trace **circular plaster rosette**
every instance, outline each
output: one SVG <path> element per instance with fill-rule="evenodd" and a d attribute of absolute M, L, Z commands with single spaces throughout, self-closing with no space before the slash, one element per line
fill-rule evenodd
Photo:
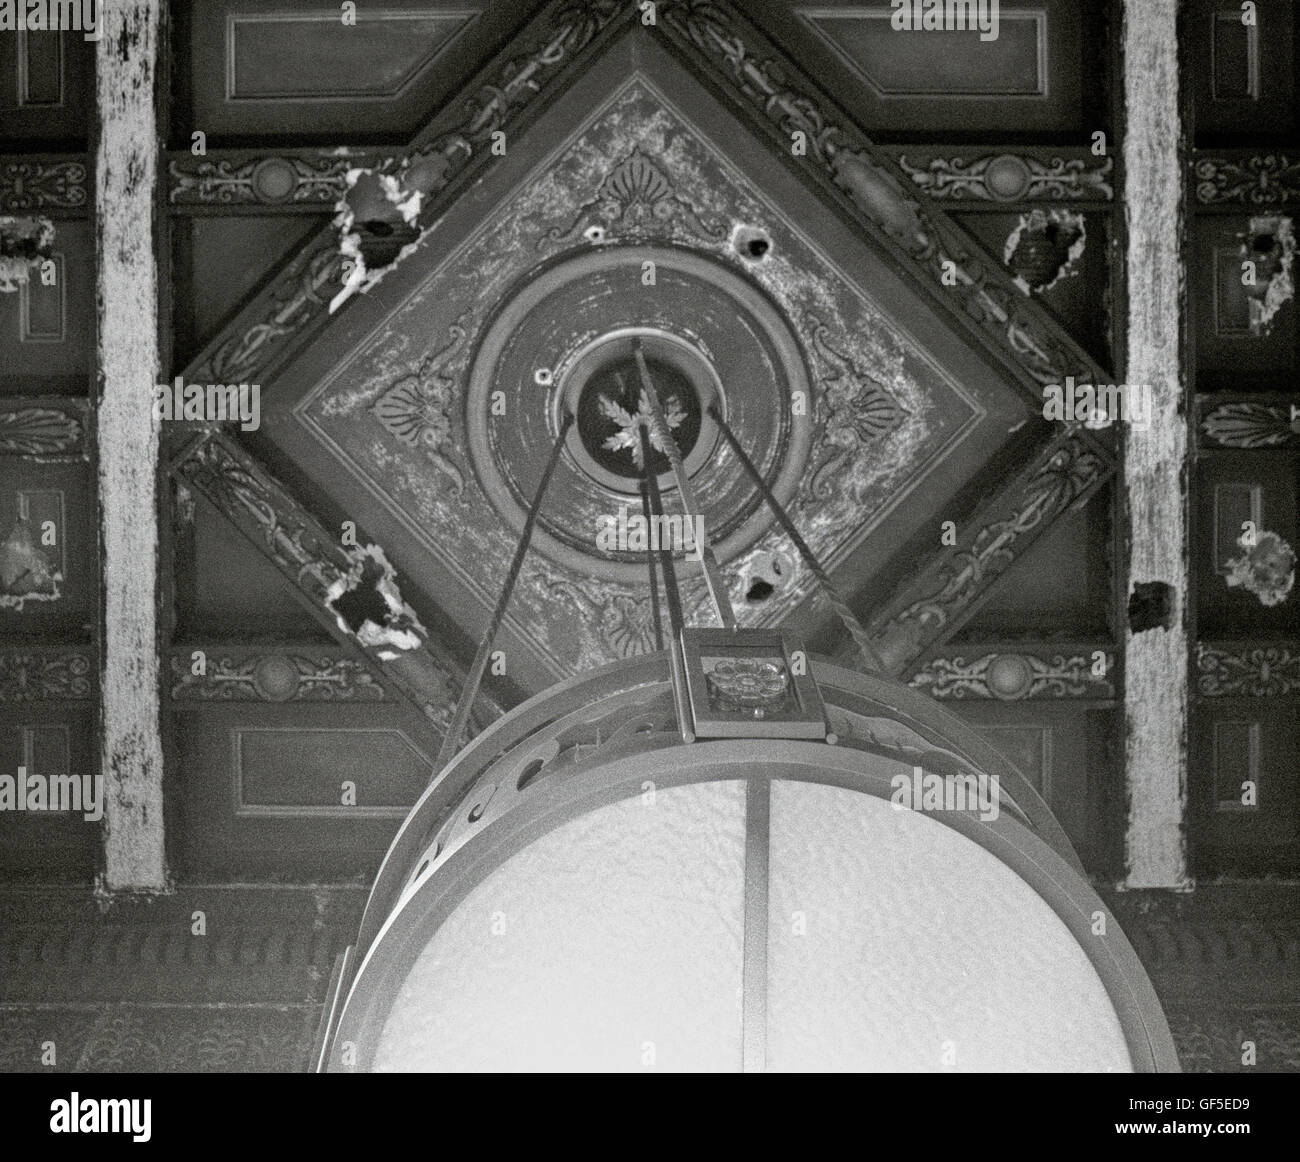
<path fill-rule="evenodd" d="M 699 254 L 664 246 L 610 246 L 562 257 L 513 291 L 487 328 L 470 368 L 465 412 L 472 466 L 493 507 L 519 532 L 566 410 L 575 417 L 534 533 L 533 546 L 560 564 L 612 580 L 637 583 L 644 579 L 644 555 L 597 549 L 597 532 L 622 509 L 639 516 L 643 468 L 638 416 L 647 410 L 635 352 L 640 348 L 682 456 L 708 539 L 723 562 L 750 547 L 771 525 L 771 516 L 708 413 L 715 406 L 783 504 L 791 501 L 806 470 L 813 433 L 812 397 L 800 346 L 783 315 L 760 288 L 725 265 Z M 681 512 L 668 460 L 652 446 L 650 467 L 658 479 L 667 512 Z"/>

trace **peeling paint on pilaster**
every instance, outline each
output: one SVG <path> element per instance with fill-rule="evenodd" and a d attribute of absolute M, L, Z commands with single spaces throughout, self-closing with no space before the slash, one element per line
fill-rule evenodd
<path fill-rule="evenodd" d="M 1188 438 L 1181 354 L 1184 272 L 1181 261 L 1183 178 L 1177 43 L 1177 0 L 1126 0 L 1123 37 L 1127 130 L 1124 136 L 1124 195 L 1128 227 L 1127 275 L 1128 285 L 1127 382 L 1150 385 L 1153 421 L 1143 431 L 1128 423 L 1122 426 L 1127 513 L 1130 535 L 1128 593 L 1162 593 L 1161 617 L 1133 620 L 1125 629 L 1125 768 L 1129 803 L 1125 888 L 1188 888 L 1184 820 L 1186 804 L 1189 658 L 1186 607 L 1189 561 L 1187 505 Z"/>
<path fill-rule="evenodd" d="M 158 559 L 157 494 L 158 424 L 153 415 L 153 385 L 159 382 L 158 291 L 153 224 L 158 148 L 154 99 L 162 0 L 121 0 L 100 9 L 106 33 L 96 46 L 99 132 L 95 182 L 99 356 L 98 471 L 104 592 L 101 703 L 102 772 L 107 783 L 104 829 L 105 865 L 100 885 L 104 892 L 165 891 L 167 886 L 164 856 L 157 622 Z"/>

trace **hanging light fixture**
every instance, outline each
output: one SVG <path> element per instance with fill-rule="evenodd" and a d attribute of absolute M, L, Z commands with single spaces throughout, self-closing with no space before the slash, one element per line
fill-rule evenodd
<path fill-rule="evenodd" d="M 316 1069 L 345 1071 L 1177 1070 L 1169 1029 L 1144 971 L 1045 803 L 1015 767 L 937 703 L 882 674 L 871 642 L 715 407 L 710 416 L 829 597 L 864 658 L 860 674 L 811 659 L 788 631 L 738 627 L 711 546 L 700 545 L 700 565 L 718 627 L 685 626 L 673 552 L 662 545 L 646 554 L 658 653 L 613 663 L 552 688 L 518 706 L 461 749 L 459 740 L 573 415 L 565 411 L 494 614 L 473 663 L 432 781 L 395 836 L 372 891 L 356 943 L 337 964 L 316 1048 Z M 632 349 L 647 413 L 637 424 L 645 521 L 665 514 L 651 452 L 664 450 L 685 512 L 695 511 L 691 487 L 643 349 Z"/>

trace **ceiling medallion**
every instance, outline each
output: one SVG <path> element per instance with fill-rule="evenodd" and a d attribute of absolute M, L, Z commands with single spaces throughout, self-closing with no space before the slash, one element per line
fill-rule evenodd
<path fill-rule="evenodd" d="M 741 273 L 712 257 L 672 246 L 601 245 L 569 252 L 514 289 L 485 331 L 469 372 L 466 405 L 469 453 L 477 479 L 496 510 L 515 531 L 522 529 L 532 491 L 566 411 L 575 417 L 534 535 L 538 551 L 581 574 L 640 585 L 644 578 L 644 554 L 604 552 L 595 544 L 602 518 L 638 503 L 642 473 L 637 420 L 645 402 L 633 352 L 638 343 L 661 393 L 668 422 L 717 557 L 726 561 L 750 547 L 770 528 L 771 520 L 737 459 L 722 444 L 709 410 L 715 407 L 739 436 L 782 503 L 790 503 L 806 475 L 816 419 L 791 401 L 812 398 L 802 350 L 788 322 L 764 292 Z M 671 507 L 677 489 L 662 449 L 652 441 L 651 466 Z"/>
<path fill-rule="evenodd" d="M 553 398 L 576 416 L 567 447 L 576 465 L 595 481 L 615 491 L 638 497 L 643 468 L 638 430 L 642 419 L 648 420 L 649 405 L 641 388 L 633 355 L 634 345 L 640 342 L 664 399 L 665 417 L 691 477 L 706 465 L 717 444 L 717 430 L 707 411 L 715 402 L 725 412 L 725 398 L 714 368 L 698 349 L 663 329 L 631 327 L 600 336 L 578 354 Z M 651 468 L 665 493 L 675 489 L 669 462 L 657 435 L 651 434 Z"/>

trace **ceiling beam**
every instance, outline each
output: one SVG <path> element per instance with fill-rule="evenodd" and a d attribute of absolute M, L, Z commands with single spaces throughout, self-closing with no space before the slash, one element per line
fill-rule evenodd
<path fill-rule="evenodd" d="M 1189 650 L 1186 603 L 1189 585 L 1189 438 L 1181 356 L 1184 282 L 1179 243 L 1183 233 L 1184 164 L 1179 108 L 1177 0 L 1126 0 L 1123 25 L 1124 85 L 1127 125 L 1123 142 L 1124 198 L 1127 211 L 1127 382 L 1149 385 L 1153 420 L 1144 430 L 1126 423 L 1121 430 L 1129 549 L 1128 567 L 1129 623 L 1125 630 L 1125 767 L 1129 801 L 1126 841 L 1126 886 L 1130 888 L 1185 888 L 1188 882 L 1184 825 L 1188 752 Z"/>
<path fill-rule="evenodd" d="M 190 148 L 166 153 L 167 207 L 183 215 L 316 214 L 331 212 L 347 191 L 347 173 L 355 168 L 394 173 L 409 156 L 406 145 L 369 146 L 337 145 L 290 148 L 210 148 L 196 155 Z M 881 146 L 910 177 L 918 192 L 963 212 L 980 211 L 1004 214 L 1040 206 L 1100 211 L 1113 202 L 1113 158 L 1096 156 L 1088 147 L 988 146 L 900 142 Z M 36 158 L 0 158 L 0 209 L 6 204 L 6 168 L 19 163 L 33 165 L 36 177 L 49 171 Z"/>
<path fill-rule="evenodd" d="M 153 389 L 160 379 L 158 282 L 154 220 L 159 139 L 155 106 L 162 0 L 123 0 L 100 8 L 104 34 L 96 45 L 98 125 L 94 170 L 98 321 L 98 483 L 103 582 L 103 647 L 100 689 L 101 773 L 105 783 L 103 887 L 108 891 L 161 891 L 167 889 L 164 847 L 157 606 L 159 546 L 157 473 L 160 428 L 153 414 Z"/>

